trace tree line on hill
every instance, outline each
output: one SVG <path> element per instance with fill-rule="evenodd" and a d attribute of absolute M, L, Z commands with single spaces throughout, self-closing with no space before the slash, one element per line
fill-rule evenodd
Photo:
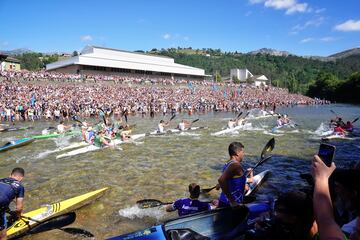
<path fill-rule="evenodd" d="M 183 64 L 204 69 L 207 74 L 213 75 L 216 81 L 220 81 L 225 77 L 229 77 L 231 68 L 246 68 L 255 75 L 264 75 L 270 80 L 272 85 L 277 87 L 288 88 L 290 92 L 296 93 L 300 93 L 315 97 L 324 98 L 335 101 L 356 102 L 360 103 L 359 98 L 355 93 L 359 91 L 359 78 L 360 64 L 360 55 L 352 55 L 330 61 L 323 61 L 291 55 L 287 56 L 275 56 L 268 54 L 244 54 L 236 52 L 223 52 L 219 49 L 214 49 L 171 48 L 167 49 L 153 49 L 147 52 L 141 51 L 136 52 L 141 52 L 166 56 L 174 58 L 176 63 Z M 20 61 L 23 68 L 30 70 L 38 70 L 43 68 L 46 64 L 57 61 L 62 57 L 58 55 L 44 55 L 40 53 L 26 53 L 16 56 Z M 75 50 L 72 55 L 75 56 L 79 54 Z"/>

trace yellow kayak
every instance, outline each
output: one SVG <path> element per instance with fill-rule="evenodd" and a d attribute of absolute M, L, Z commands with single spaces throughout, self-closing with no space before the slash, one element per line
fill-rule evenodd
<path fill-rule="evenodd" d="M 22 215 L 35 220 L 35 221 L 24 219 L 23 218 L 17 221 L 11 226 L 7 230 L 7 237 L 13 237 L 18 236 L 24 233 L 35 226 L 40 224 L 51 218 L 61 215 L 79 208 L 90 203 L 92 201 L 102 196 L 108 188 L 104 188 L 94 191 L 75 197 L 62 201 L 51 204 L 40 208 L 24 214 Z"/>

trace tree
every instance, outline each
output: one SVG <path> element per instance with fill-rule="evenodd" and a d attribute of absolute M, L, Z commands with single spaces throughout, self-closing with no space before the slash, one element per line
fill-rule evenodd
<path fill-rule="evenodd" d="M 220 73 L 218 72 L 216 72 L 215 77 L 215 81 L 218 82 L 222 82 L 222 77 Z"/>
<path fill-rule="evenodd" d="M 334 75 L 330 73 L 324 72 L 320 72 L 322 73 L 319 73 L 314 84 L 309 87 L 308 94 L 313 97 L 326 98 L 324 99 L 332 100 L 336 100 L 336 95 L 335 93 L 340 83 L 339 79 Z"/>
<path fill-rule="evenodd" d="M 39 70 L 44 67 L 44 66 L 43 62 L 39 59 L 39 54 L 37 53 L 25 53 L 21 55 L 18 55 L 17 57 L 20 61 L 22 69 L 23 68 L 31 71 L 32 70 Z"/>
<path fill-rule="evenodd" d="M 74 51 L 72 54 L 72 56 L 78 56 L 79 55 L 77 51 Z"/>
<path fill-rule="evenodd" d="M 236 76 L 232 76 L 232 82 L 236 84 L 240 84 L 240 81 L 238 77 Z"/>

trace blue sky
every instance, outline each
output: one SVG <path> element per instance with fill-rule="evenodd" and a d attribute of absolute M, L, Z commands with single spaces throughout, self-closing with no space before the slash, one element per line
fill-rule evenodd
<path fill-rule="evenodd" d="M 219 48 L 225 51 L 233 51 L 246 52 L 265 47 L 288 51 L 298 55 L 316 55 L 325 56 L 351 48 L 360 47 L 360 0 L 345 1 L 329 0 L 198 0 L 184 0 L 180 1 L 168 0 L 133 0 L 129 1 L 121 0 L 70 0 L 0 0 L 0 50 L 7 50 L 26 48 L 42 52 L 81 50 L 85 45 L 93 45 L 126 50 L 150 50 L 154 48 L 186 47 L 199 48 Z"/>

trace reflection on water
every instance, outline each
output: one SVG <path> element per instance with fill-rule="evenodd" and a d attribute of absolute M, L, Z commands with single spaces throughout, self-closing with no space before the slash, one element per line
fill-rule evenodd
<path fill-rule="evenodd" d="M 121 144 L 122 151 L 111 148 L 61 159 L 55 157 L 63 152 L 54 153 L 53 150 L 79 140 L 80 137 L 38 140 L 30 145 L 14 150 L 0 153 L 0 177 L 8 176 L 11 169 L 17 166 L 25 167 L 26 173 L 24 181 L 26 193 L 25 211 L 37 208 L 43 204 L 61 200 L 106 186 L 112 187 L 101 199 L 92 204 L 77 211 L 77 219 L 73 226 L 83 228 L 95 234 L 98 239 L 143 228 L 168 218 L 174 217 L 176 213 L 165 213 L 161 207 L 144 211 L 134 206 L 136 201 L 145 198 L 152 198 L 164 201 L 171 201 L 187 195 L 187 187 L 190 182 L 196 182 L 205 187 L 212 187 L 216 182 L 224 162 L 228 159 L 227 148 L 232 141 L 241 141 L 245 146 L 246 157 L 244 161 L 244 168 L 255 165 L 263 147 L 270 138 L 275 136 L 276 142 L 273 158 L 258 169 L 259 172 L 266 169 L 271 169 L 273 174 L 259 193 L 262 197 L 274 196 L 278 192 L 302 187 L 306 184 L 300 179 L 299 174 L 309 172 L 311 156 L 317 152 L 321 137 L 321 128 L 325 129 L 326 121 L 334 115 L 328 110 L 332 109 L 343 116 L 345 120 L 352 120 L 360 116 L 360 107 L 346 105 L 331 105 L 333 106 L 301 107 L 279 109 L 279 112 L 288 114 L 299 126 L 296 130 L 291 128 L 271 133 L 276 121 L 276 117 L 248 120 L 252 123 L 251 128 L 226 135 L 212 136 L 210 134 L 219 131 L 226 125 L 228 119 L 233 118 L 237 114 L 227 113 L 215 113 L 191 116 L 191 119 L 201 118 L 193 125 L 208 127 L 193 132 L 160 136 L 151 136 L 140 140 L 140 144 Z M 337 148 L 336 159 L 337 166 L 347 166 L 353 161 L 358 160 L 360 149 L 360 140 L 350 141 L 333 141 Z M 34 129 L 27 131 L 1 133 L 1 143 L 15 139 L 40 134 L 41 130 L 55 124 L 49 122 L 33 123 Z M 161 117 L 153 119 L 134 117 L 129 118 L 130 123 L 136 124 L 135 134 L 153 131 Z M 77 238 L 60 231 L 53 231 L 32 236 L 25 239 L 75 239 Z M 179 115 L 171 123 L 172 128 L 183 118 L 190 119 L 188 115 Z M 216 191 L 210 195 L 216 197 Z"/>

